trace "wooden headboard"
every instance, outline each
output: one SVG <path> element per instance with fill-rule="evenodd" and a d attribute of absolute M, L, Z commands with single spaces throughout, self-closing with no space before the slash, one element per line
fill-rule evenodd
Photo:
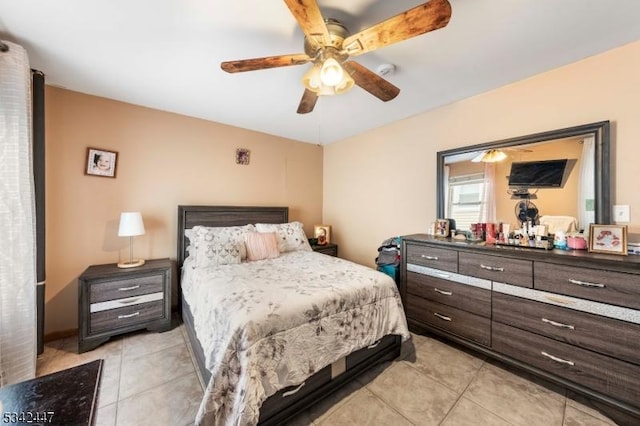
<path fill-rule="evenodd" d="M 185 236 L 185 230 L 190 229 L 197 225 L 215 227 L 238 226 L 257 223 L 284 223 L 288 222 L 288 207 L 265 207 L 221 206 L 178 206 L 177 249 L 178 277 L 179 280 L 182 265 L 187 255 L 186 250 L 188 243 Z M 180 284 L 178 284 L 179 295 L 180 293 Z"/>

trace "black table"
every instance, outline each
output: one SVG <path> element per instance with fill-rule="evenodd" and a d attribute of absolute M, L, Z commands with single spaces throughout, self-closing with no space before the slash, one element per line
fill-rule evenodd
<path fill-rule="evenodd" d="M 0 388 L 0 425 L 39 425 L 82 426 L 94 424 L 98 393 L 103 364 L 103 360 L 97 360 L 92 362 L 30 380 Z"/>

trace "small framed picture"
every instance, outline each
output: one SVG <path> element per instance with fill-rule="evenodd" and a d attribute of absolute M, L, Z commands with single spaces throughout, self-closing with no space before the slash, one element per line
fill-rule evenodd
<path fill-rule="evenodd" d="M 249 149 L 241 148 L 237 148 L 236 151 L 236 164 L 245 165 L 249 165 L 250 161 L 250 151 Z"/>
<path fill-rule="evenodd" d="M 613 254 L 627 255 L 627 225 L 609 225 L 591 224 L 589 230 L 589 252 Z"/>
<path fill-rule="evenodd" d="M 97 148 L 87 148 L 87 153 L 85 173 L 86 175 L 90 175 L 115 178 L 116 176 L 116 170 L 118 153 L 114 151 L 110 151 Z"/>
<path fill-rule="evenodd" d="M 325 245 L 330 243 L 331 225 L 316 225 L 314 231 L 314 235 L 317 240 L 317 245 Z"/>
<path fill-rule="evenodd" d="M 447 237 L 449 236 L 450 228 L 450 224 L 448 219 L 437 219 L 435 223 L 435 236 L 440 237 Z"/>

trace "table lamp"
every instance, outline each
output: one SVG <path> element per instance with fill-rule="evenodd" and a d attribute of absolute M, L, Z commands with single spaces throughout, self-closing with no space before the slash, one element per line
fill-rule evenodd
<path fill-rule="evenodd" d="M 118 236 L 123 237 L 129 237 L 129 261 L 121 262 L 116 265 L 120 268 L 130 268 L 144 265 L 145 260 L 141 259 L 132 259 L 132 240 L 134 236 L 145 235 L 145 230 L 141 214 L 140 212 L 122 212 L 120 218 Z"/>

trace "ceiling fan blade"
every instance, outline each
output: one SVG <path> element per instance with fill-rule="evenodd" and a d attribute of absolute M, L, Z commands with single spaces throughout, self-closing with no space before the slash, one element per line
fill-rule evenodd
<path fill-rule="evenodd" d="M 259 58 L 222 62 L 220 67 L 225 71 L 231 73 L 241 72 L 281 67 L 304 64 L 312 60 L 307 54 L 291 54 L 289 55 L 283 55 Z"/>
<path fill-rule="evenodd" d="M 343 49 L 351 56 L 358 55 L 435 30 L 446 26 L 451 16 L 451 6 L 448 0 L 432 0 L 386 20 L 348 37 L 343 41 Z"/>
<path fill-rule="evenodd" d="M 314 92 L 306 88 L 297 110 L 297 114 L 304 114 L 312 112 L 318 99 L 318 95 Z"/>
<path fill-rule="evenodd" d="M 330 45 L 330 36 L 323 17 L 316 0 L 285 0 L 285 2 L 301 28 L 309 40 L 319 45 Z"/>
<path fill-rule="evenodd" d="M 367 68 L 354 61 L 349 61 L 342 64 L 342 66 L 351 76 L 354 80 L 356 84 L 374 96 L 385 102 L 392 100 L 399 94 L 400 89 Z"/>

